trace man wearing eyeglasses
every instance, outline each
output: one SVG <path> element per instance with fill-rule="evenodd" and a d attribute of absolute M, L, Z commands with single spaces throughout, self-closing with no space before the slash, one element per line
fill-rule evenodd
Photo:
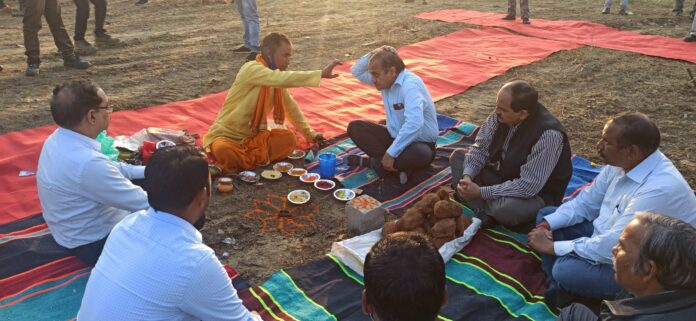
<path fill-rule="evenodd" d="M 110 121 L 110 113 L 114 110 L 109 105 L 109 100 L 105 92 L 94 83 L 87 81 L 75 81 L 54 87 L 50 103 L 51 114 L 58 127 L 45 141 L 40 155 L 37 174 L 38 192 L 43 211 L 43 216 L 56 242 L 69 250 L 87 264 L 94 265 L 101 252 L 107 237 L 113 227 L 126 216 L 132 212 L 148 208 L 147 194 L 140 187 L 133 184 L 130 180 L 144 178 L 145 166 L 133 166 L 112 161 L 101 152 L 101 144 L 95 139 L 99 134 L 107 129 Z"/>

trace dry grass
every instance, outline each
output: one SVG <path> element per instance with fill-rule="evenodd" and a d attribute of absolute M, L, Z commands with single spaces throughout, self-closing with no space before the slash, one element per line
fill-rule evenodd
<path fill-rule="evenodd" d="M 0 15 L 0 62 L 5 69 L 0 75 L 0 134 L 52 123 L 47 106 L 47 95 L 55 84 L 71 79 L 89 77 L 101 84 L 119 109 L 132 109 L 173 101 L 188 99 L 226 90 L 232 82 L 244 56 L 232 54 L 231 49 L 240 44 L 242 29 L 234 6 L 219 4 L 202 5 L 195 0 L 152 0 L 147 8 L 134 7 L 134 0 L 115 0 L 110 2 L 109 31 L 129 44 L 121 49 L 105 50 L 89 58 L 96 66 L 88 71 L 64 71 L 59 60 L 52 55 L 55 50 L 46 25 L 40 34 L 43 52 L 42 76 L 35 78 L 23 77 L 24 61 L 20 19 Z M 539 62 L 517 68 L 437 104 L 439 111 L 479 124 L 493 110 L 495 92 L 509 78 L 529 79 L 539 90 L 543 101 L 562 121 L 570 134 L 573 151 L 596 160 L 594 146 L 604 121 L 620 111 L 635 110 L 645 112 L 657 121 L 663 132 L 662 150 L 673 159 L 692 186 L 696 186 L 696 165 L 694 161 L 696 90 L 688 84 L 686 68 L 696 69 L 693 64 L 589 47 L 561 52 Z M 301 1 L 259 0 L 262 32 L 283 31 L 295 41 L 292 69 L 318 69 L 335 58 L 354 59 L 371 49 L 382 44 L 402 46 L 449 33 L 468 26 L 413 19 L 414 13 L 454 8 L 505 12 L 505 0 L 431 0 L 428 5 L 398 1 L 352 0 L 323 0 Z M 228 196 L 217 195 L 208 213 L 209 222 L 203 232 L 207 242 L 219 251 L 231 251 L 233 256 L 223 261 L 231 264 L 254 283 L 258 283 L 278 268 L 296 265 L 327 252 L 331 242 L 343 234 L 343 207 L 333 202 L 321 203 L 319 230 L 308 230 L 289 238 L 274 234 L 258 234 L 258 223 L 241 217 L 251 206 L 249 199 L 271 193 L 283 193 L 293 183 L 283 183 L 257 190 L 243 190 Z M 539 18 L 559 20 L 591 20 L 622 29 L 679 38 L 686 34 L 691 22 L 687 17 L 671 17 L 672 0 L 632 0 L 629 6 L 633 16 L 599 15 L 603 1 L 574 1 L 538 0 L 532 2 L 532 19 Z M 72 30 L 74 7 L 71 0 L 62 0 L 64 18 L 68 30 Z M 232 235 L 240 242 L 237 249 L 216 242 L 228 235 Z"/>

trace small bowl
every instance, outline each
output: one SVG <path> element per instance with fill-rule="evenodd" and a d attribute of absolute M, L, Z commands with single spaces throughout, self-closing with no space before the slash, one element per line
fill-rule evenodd
<path fill-rule="evenodd" d="M 299 205 L 307 203 L 310 199 L 311 195 L 308 191 L 304 190 L 295 190 L 291 192 L 287 195 L 287 197 L 288 201 L 294 204 Z"/>
<path fill-rule="evenodd" d="M 293 164 L 286 162 L 279 162 L 273 165 L 273 169 L 280 172 L 286 172 L 293 168 L 294 167 Z"/>
<path fill-rule="evenodd" d="M 320 179 L 314 182 L 314 187 L 320 190 L 327 191 L 332 189 L 337 185 L 334 181 L 326 179 Z"/>
<path fill-rule="evenodd" d="M 302 175 L 301 175 L 299 179 L 303 182 L 306 183 L 313 183 L 320 179 L 320 175 L 316 173 L 307 173 Z"/>
<path fill-rule="evenodd" d="M 238 174 L 240 180 L 244 181 L 244 182 L 252 184 L 258 182 L 260 178 L 259 175 L 252 171 L 243 171 Z"/>
<path fill-rule="evenodd" d="M 263 177 L 265 179 L 272 180 L 276 180 L 281 178 L 282 177 L 282 173 L 280 171 L 274 170 L 265 170 L 261 172 L 261 177 Z"/>
<path fill-rule="evenodd" d="M 306 156 L 306 154 L 303 150 L 297 149 L 296 149 L 287 157 L 290 159 L 295 160 L 300 159 Z"/>
<path fill-rule="evenodd" d="M 307 173 L 307 170 L 303 168 L 292 168 L 286 173 L 289 175 L 295 177 L 299 177 Z"/>
<path fill-rule="evenodd" d="M 334 191 L 333 195 L 337 200 L 342 201 L 349 201 L 356 197 L 356 193 L 352 190 L 350 189 L 342 188 Z"/>
<path fill-rule="evenodd" d="M 209 164 L 208 167 L 209 172 L 212 178 L 218 178 L 222 176 L 223 174 L 223 170 L 219 167 L 215 165 L 211 164 Z"/>

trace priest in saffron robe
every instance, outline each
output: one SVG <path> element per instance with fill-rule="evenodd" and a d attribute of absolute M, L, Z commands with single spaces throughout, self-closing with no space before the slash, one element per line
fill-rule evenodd
<path fill-rule="evenodd" d="M 288 91 L 292 87 L 319 86 L 321 78 L 334 78 L 339 76 L 332 71 L 340 62 L 334 61 L 322 70 L 310 71 L 287 71 L 292 53 L 292 44 L 286 35 L 274 32 L 266 36 L 262 41 L 261 52 L 254 61 L 248 62 L 241 67 L 217 117 L 205 136 L 203 143 L 207 152 L 226 173 L 252 169 L 257 166 L 283 159 L 290 155 L 297 145 L 297 140 L 293 131 L 284 127 L 286 119 L 309 141 L 324 142 L 323 136 L 312 129 L 297 104 Z M 271 112 L 275 128 L 269 129 L 268 116 Z"/>

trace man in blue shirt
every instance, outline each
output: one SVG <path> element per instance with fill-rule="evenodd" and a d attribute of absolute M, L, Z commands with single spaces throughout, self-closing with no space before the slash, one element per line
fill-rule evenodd
<path fill-rule="evenodd" d="M 190 146 L 176 146 L 159 149 L 153 155 L 146 169 L 144 187 L 148 193 L 149 209 L 133 213 L 121 221 L 112 231 L 101 255 L 88 281 L 77 319 L 82 321 L 97 320 L 165 320 L 182 321 L 197 320 L 246 321 L 261 320 L 257 315 L 252 315 L 243 305 L 222 265 L 211 248 L 202 243 L 202 234 L 194 227 L 195 223 L 203 218 L 210 200 L 211 186 L 207 162 L 201 152 Z"/>
<path fill-rule="evenodd" d="M 547 275 L 548 286 L 546 296 L 547 303 L 551 305 L 564 306 L 573 294 L 600 299 L 613 299 L 623 290 L 614 279 L 611 250 L 617 243 L 621 233 L 637 212 L 652 212 L 678 218 L 692 225 L 696 225 L 696 197 L 686 181 L 668 158 L 659 151 L 660 133 L 656 125 L 644 114 L 633 112 L 620 114 L 607 122 L 597 146 L 600 155 L 606 164 L 592 185 L 581 191 L 577 197 L 557 207 L 547 207 L 540 210 L 537 216 L 537 227 L 528 234 L 529 246 L 542 254 L 542 267 Z"/>
<path fill-rule="evenodd" d="M 395 49 L 389 46 L 384 46 L 374 50 L 360 58 L 351 69 L 352 74 L 363 83 L 370 85 L 381 91 L 386 115 L 386 125 L 378 124 L 362 120 L 356 120 L 349 123 L 347 133 L 356 145 L 367 154 L 369 158 L 350 155 L 346 160 L 348 166 L 372 165 L 382 177 L 387 172 L 399 172 L 402 185 L 407 182 L 409 172 L 428 166 L 435 159 L 435 145 L 438 135 L 438 126 L 434 102 L 421 78 L 405 69 L 405 65 Z"/>

